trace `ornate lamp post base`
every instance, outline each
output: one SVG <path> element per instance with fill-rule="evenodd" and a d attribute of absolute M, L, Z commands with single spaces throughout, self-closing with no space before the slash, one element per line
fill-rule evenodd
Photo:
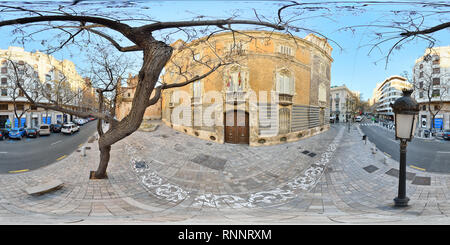
<path fill-rule="evenodd" d="M 396 197 L 395 199 L 394 197 L 395 207 L 404 207 L 408 206 L 408 204 L 409 198 L 407 197 L 402 198 Z"/>

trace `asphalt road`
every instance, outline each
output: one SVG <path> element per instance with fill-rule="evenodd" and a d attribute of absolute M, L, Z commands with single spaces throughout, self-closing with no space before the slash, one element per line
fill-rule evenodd
<path fill-rule="evenodd" d="M 61 160 L 79 148 L 81 144 L 85 143 L 88 139 L 96 130 L 96 125 L 97 121 L 92 121 L 80 127 L 80 131 L 72 135 L 67 135 L 60 133 L 53 133 L 49 136 L 43 136 L 36 138 L 24 138 L 21 140 L 14 139 L 0 140 L 0 173 L 14 173 L 34 170 Z"/>
<path fill-rule="evenodd" d="M 408 142 L 407 149 L 407 157 L 406 161 L 408 166 L 422 171 L 440 173 L 450 173 L 450 141 L 431 139 L 425 139 L 413 138 L 412 142 Z M 374 126 L 363 126 L 363 123 L 360 128 L 370 141 L 374 143 L 377 147 L 380 150 L 397 161 L 400 159 L 400 153 L 399 140 L 395 140 L 395 132 L 382 127 Z"/>

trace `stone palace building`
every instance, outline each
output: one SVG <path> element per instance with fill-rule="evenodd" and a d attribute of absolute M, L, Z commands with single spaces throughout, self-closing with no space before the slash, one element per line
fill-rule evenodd
<path fill-rule="evenodd" d="M 275 32 L 259 31 L 242 31 L 221 33 L 198 39 L 189 43 L 179 40 L 172 44 L 174 50 L 172 58 L 166 67 L 161 82 L 168 84 L 182 82 L 189 78 L 206 73 L 220 60 L 228 65 L 220 67 L 210 75 L 186 86 L 164 90 L 161 103 L 163 122 L 178 131 L 204 139 L 222 143 L 247 144 L 253 146 L 270 145 L 294 141 L 320 133 L 329 128 L 330 102 L 330 75 L 332 59 L 331 54 L 332 48 L 326 40 L 311 34 L 303 38 Z"/>

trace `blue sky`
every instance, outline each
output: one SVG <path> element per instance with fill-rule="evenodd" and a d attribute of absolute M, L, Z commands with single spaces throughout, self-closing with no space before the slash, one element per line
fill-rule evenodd
<path fill-rule="evenodd" d="M 355 34 L 349 31 L 337 31 L 341 28 L 355 25 L 386 24 L 393 20 L 400 21 L 405 15 L 396 15 L 390 10 L 407 9 L 425 14 L 431 9 L 417 5 L 404 6 L 406 5 L 387 6 L 381 5 L 364 7 L 363 12 L 357 11 L 334 11 L 320 10 L 303 13 L 296 11 L 286 12 L 286 17 L 305 18 L 293 23 L 294 25 L 311 29 L 319 32 L 336 42 L 330 42 L 333 48 L 332 78 L 331 85 L 340 85 L 345 84 L 349 89 L 361 91 L 363 99 L 369 99 L 376 84 L 393 75 L 400 75 L 405 71 L 411 72 L 415 60 L 423 54 L 428 43 L 422 40 L 414 41 L 393 52 L 387 66 L 384 57 L 394 42 L 387 43 L 381 47 L 381 53 L 377 48 L 369 55 L 371 40 L 375 37 L 374 32 L 381 28 L 369 27 L 356 28 Z M 228 18 L 234 14 L 239 15 L 241 19 L 254 19 L 253 7 L 257 11 L 258 15 L 266 17 L 270 20 L 275 20 L 278 6 L 282 1 L 275 2 L 271 1 L 198 1 L 139 1 L 135 7 L 131 2 L 128 8 L 113 8 L 118 5 L 110 2 L 107 4 L 103 1 L 87 1 L 75 7 L 77 9 L 101 11 L 105 12 L 112 11 L 119 11 L 122 17 L 132 16 L 137 13 L 146 15 L 156 20 L 163 21 L 189 20 L 196 16 L 202 15 L 206 18 Z M 75 55 L 80 52 L 76 46 L 53 54 L 58 59 L 64 58 L 72 60 L 79 67 L 86 63 L 85 58 Z M 450 46 L 450 33 L 449 29 L 433 34 L 437 41 L 435 46 Z M 0 28 L 0 49 L 6 49 L 11 43 L 12 39 L 8 28 Z M 39 42 L 25 44 L 25 48 L 29 51 L 37 49 L 43 49 Z M 429 26 L 439 22 L 438 17 L 428 16 L 424 24 Z M 303 38 L 308 32 L 292 33 Z M 173 36 L 174 41 L 183 36 Z M 135 54 L 132 58 L 139 59 L 139 55 Z M 8 19 L 7 16 L 2 16 L 1 19 Z M 50 7 L 52 1 L 47 1 Z M 248 25 L 242 28 L 249 29 Z M 321 2 L 312 0 L 311 2 Z M 325 7 L 329 5 L 319 5 Z"/>

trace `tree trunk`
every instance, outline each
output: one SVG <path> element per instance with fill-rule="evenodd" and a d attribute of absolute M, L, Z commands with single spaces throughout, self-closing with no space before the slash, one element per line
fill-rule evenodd
<path fill-rule="evenodd" d="M 106 169 L 107 169 L 110 158 L 110 154 L 111 146 L 109 145 L 101 145 L 99 140 L 100 156 L 100 162 L 97 170 L 95 173 L 95 178 L 98 179 L 104 179 L 106 176 Z"/>
<path fill-rule="evenodd" d="M 164 43 L 156 41 L 151 38 L 148 38 L 146 33 L 147 41 L 141 46 L 145 47 L 143 51 L 143 64 L 139 73 L 139 77 L 132 104 L 129 114 L 119 122 L 112 124 L 110 122 L 110 128 L 99 137 L 100 160 L 99 166 L 95 174 L 95 178 L 106 178 L 106 172 L 110 157 L 110 150 L 112 145 L 133 133 L 138 129 L 141 123 L 152 92 L 158 80 L 160 74 L 165 65 L 169 60 L 172 54 L 172 48 Z"/>

